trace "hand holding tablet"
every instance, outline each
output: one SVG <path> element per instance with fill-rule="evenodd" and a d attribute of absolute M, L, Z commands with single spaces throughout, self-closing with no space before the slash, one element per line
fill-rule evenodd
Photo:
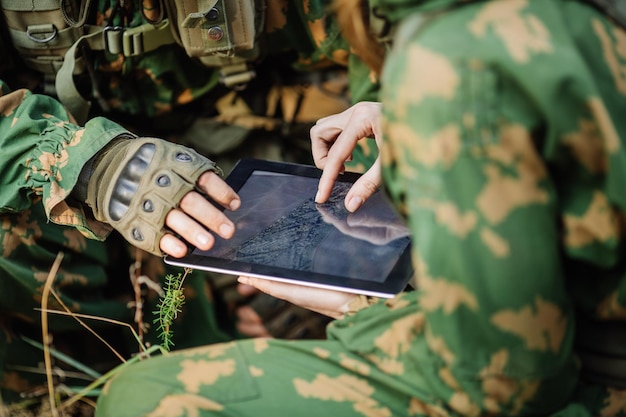
<path fill-rule="evenodd" d="M 351 303 L 358 295 L 351 293 L 290 283 L 260 278 L 250 277 L 239 277 L 239 283 L 252 286 L 258 290 L 269 295 L 289 302 L 303 308 L 337 319 L 342 318 L 348 311 Z"/>
<path fill-rule="evenodd" d="M 349 213 L 344 206 L 344 199 L 352 184 L 359 178 L 359 174 L 349 173 L 339 175 L 328 201 L 320 205 L 314 202 L 321 171 L 313 166 L 246 159 L 240 161 L 225 180 L 241 197 L 241 207 L 235 212 L 224 212 L 237 227 L 234 236 L 228 240 L 217 238 L 212 250 L 202 251 L 196 248 L 183 258 L 166 257 L 165 261 L 169 264 L 242 276 L 248 276 L 351 293 L 383 297 L 391 297 L 404 289 L 412 275 L 410 256 L 410 238 L 402 220 L 381 192 L 374 193 L 356 213 Z"/>

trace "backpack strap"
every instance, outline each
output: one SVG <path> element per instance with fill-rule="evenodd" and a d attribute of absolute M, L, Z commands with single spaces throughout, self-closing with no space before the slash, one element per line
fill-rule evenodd
<path fill-rule="evenodd" d="M 81 124 L 85 121 L 91 104 L 80 95 L 74 83 L 74 76 L 82 73 L 87 69 L 81 51 L 82 47 L 92 50 L 106 51 L 112 54 L 122 54 L 127 57 L 137 56 L 175 42 L 168 20 L 156 24 L 147 23 L 140 26 L 131 28 L 91 25 L 86 24 L 88 13 L 93 0 L 82 0 L 76 16 L 70 16 L 67 0 L 0 0 L 0 4 L 8 27 L 8 32 L 14 46 L 27 66 L 44 74 L 44 93 L 55 94 Z"/>
<path fill-rule="evenodd" d="M 127 57 L 137 56 L 156 49 L 161 46 L 175 42 L 169 27 L 169 21 L 165 19 L 157 25 L 148 23 L 133 28 L 111 27 L 99 27 L 95 31 L 79 38 L 67 51 L 64 56 L 61 67 L 56 75 L 55 87 L 58 98 L 68 109 L 76 119 L 81 126 L 86 120 L 91 106 L 91 102 L 83 98 L 79 92 L 74 82 L 74 75 L 82 72 L 80 66 L 81 60 L 80 56 L 81 48 L 87 48 L 91 50 L 105 50 L 113 54 L 122 54 Z M 94 91 L 94 96 L 97 97 L 97 91 Z"/>
<path fill-rule="evenodd" d="M 0 0 L 0 5 L 7 21 L 11 38 L 26 65 L 44 74 L 44 91 L 49 94 L 55 94 L 81 124 L 85 121 L 91 104 L 81 96 L 74 82 L 74 76 L 84 73 L 87 65 L 82 50 L 105 51 L 130 57 L 138 56 L 167 44 L 178 43 L 182 45 L 189 56 L 197 59 L 205 65 L 219 69 L 221 84 L 234 89 L 242 88 L 257 75 L 252 65 L 260 55 L 259 37 L 264 33 L 265 9 L 265 0 L 169 0 L 164 2 L 169 16 L 156 24 L 148 23 L 133 28 L 91 25 L 85 23 L 93 0 L 83 0 L 76 16 L 69 16 L 66 0 Z M 97 99 L 97 90 L 92 93 Z"/>

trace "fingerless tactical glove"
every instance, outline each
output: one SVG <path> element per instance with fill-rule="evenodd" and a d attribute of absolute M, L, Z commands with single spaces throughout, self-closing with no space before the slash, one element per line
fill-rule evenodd
<path fill-rule="evenodd" d="M 87 177 L 86 203 L 92 208 L 95 219 L 108 223 L 120 233 L 133 245 L 156 255 L 162 255 L 159 245 L 161 237 L 166 233 L 165 222 L 166 216 L 171 209 L 177 207 L 186 193 L 197 188 L 196 183 L 201 174 L 209 170 L 223 175 L 213 162 L 189 148 L 154 138 L 140 138 L 134 139 L 117 139 L 101 151 L 95 158 L 91 167 L 80 174 Z"/>

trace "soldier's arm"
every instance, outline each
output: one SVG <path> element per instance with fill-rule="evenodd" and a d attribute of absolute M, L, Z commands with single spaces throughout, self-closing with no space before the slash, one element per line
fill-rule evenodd
<path fill-rule="evenodd" d="M 135 246 L 155 254 L 167 253 L 179 257 L 186 253 L 188 247 L 176 234 L 201 249 L 208 250 L 214 243 L 212 232 L 229 239 L 234 231 L 233 223 L 202 195 L 208 196 L 229 210 L 239 208 L 239 196 L 215 173 L 221 173 L 214 163 L 191 149 L 156 138 L 136 138 L 117 124 L 105 118 L 93 118 L 82 127 L 75 124 L 60 103 L 50 97 L 33 94 L 27 90 L 11 91 L 2 83 L 0 99 L 0 147 L 3 151 L 0 176 L 3 186 L 0 192 L 0 212 L 20 212 L 41 198 L 50 221 L 75 227 L 91 238 L 104 239 L 113 227 Z"/>
<path fill-rule="evenodd" d="M 57 223 L 72 225 L 94 238 L 102 238 L 110 231 L 110 227 L 88 220 L 79 204 L 69 205 L 66 200 L 77 182 L 81 169 L 89 159 L 114 138 L 130 134 L 115 122 L 102 118 L 91 119 L 84 127 L 74 124 L 61 104 L 50 97 L 36 94 L 24 89 L 12 91 L 9 86 L 0 80 L 0 149 L 2 149 L 2 161 L 0 165 L 0 212 L 18 212 L 26 209 L 41 197 L 49 219 Z"/>
<path fill-rule="evenodd" d="M 572 307 L 565 285 L 557 191 L 557 186 L 541 150 L 545 139 L 545 118 L 519 84 L 520 80 L 533 81 L 526 76 L 516 79 L 502 69 L 504 64 L 493 65 L 493 45 L 485 45 L 483 60 L 476 42 L 468 47 L 445 48 L 448 43 L 462 45 L 469 36 L 457 27 L 433 24 L 431 33 L 427 29 L 407 39 L 389 59 L 383 80 L 383 176 L 387 188 L 407 215 L 412 232 L 419 304 L 425 315 L 425 349 L 417 362 L 428 393 L 422 400 L 431 404 L 436 401 L 463 415 L 528 411 L 542 415 L 564 403 L 576 385 L 577 369 L 572 351 L 574 324 Z"/>
<path fill-rule="evenodd" d="M 502 403 L 500 388 L 505 390 L 507 398 L 519 400 L 519 406 L 533 403 L 535 389 L 548 387 L 550 383 L 562 385 L 561 394 L 570 392 L 576 379 L 572 353 L 573 315 L 566 292 L 560 254 L 560 232 L 555 209 L 557 196 L 546 169 L 533 146 L 534 138 L 528 126 L 509 120 L 497 125 L 476 125 L 476 131 L 468 131 L 459 121 L 448 118 L 452 110 L 444 104 L 429 102 L 402 117 L 389 116 L 387 143 L 382 149 L 384 155 L 394 161 L 394 169 L 386 172 L 388 189 L 402 181 L 409 192 L 394 197 L 403 201 L 414 240 L 414 259 L 420 303 L 427 316 L 429 355 L 423 359 L 431 363 L 438 398 L 448 400 L 451 407 L 465 414 L 492 402 L 498 403 L 497 407 L 513 407 L 513 403 Z M 487 138 L 480 134 L 485 128 L 490 130 Z M 554 395 L 555 403 L 564 399 Z"/>

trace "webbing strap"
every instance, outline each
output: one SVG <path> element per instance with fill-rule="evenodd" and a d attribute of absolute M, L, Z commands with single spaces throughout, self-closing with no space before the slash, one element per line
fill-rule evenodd
<path fill-rule="evenodd" d="M 136 56 L 154 50 L 163 45 L 174 43 L 175 41 L 169 26 L 169 21 L 165 19 L 157 25 L 147 23 L 140 26 L 131 28 L 113 27 L 106 27 L 103 31 L 104 44 L 102 45 L 104 49 L 113 54 L 122 53 L 125 57 Z"/>
<path fill-rule="evenodd" d="M 174 39 L 169 28 L 169 23 L 166 19 L 157 25 L 146 24 L 133 28 L 98 27 L 93 32 L 79 38 L 67 51 L 56 77 L 55 86 L 59 100 L 66 106 L 81 125 L 86 121 L 91 104 L 81 96 L 74 83 L 73 75 L 82 72 L 77 70 L 77 64 L 80 59 L 77 55 L 81 47 L 85 46 L 92 50 L 107 50 L 113 54 L 122 53 L 126 56 L 137 56 L 167 44 L 173 43 Z"/>
<path fill-rule="evenodd" d="M 581 363 L 581 378 L 593 383 L 612 387 L 620 389 L 626 389 L 626 358 L 613 357 L 588 351 L 578 350 L 576 353 Z"/>
<path fill-rule="evenodd" d="M 49 75 L 53 75 L 57 73 L 62 65 L 63 61 L 63 58 L 58 56 L 40 56 L 36 57 L 22 57 L 22 59 L 28 67 L 42 73 Z"/>
<path fill-rule="evenodd" d="M 77 53 L 81 46 L 92 46 L 92 49 L 104 49 L 102 31 L 86 35 L 81 37 L 69 48 L 65 55 L 63 63 L 56 77 L 55 86 L 59 100 L 66 106 L 68 110 L 74 117 L 79 125 L 84 125 L 87 119 L 91 103 L 83 98 L 74 84 L 73 75 L 76 69 Z"/>
<path fill-rule="evenodd" d="M 581 361 L 582 369 L 581 377 L 591 382 L 626 389 L 626 321 L 612 321 L 594 320 L 578 316 L 576 322 L 576 340 L 575 351 Z"/>
<path fill-rule="evenodd" d="M 104 49 L 113 54 L 121 53 L 125 56 L 137 56 L 166 44 L 175 43 L 174 37 L 169 29 L 169 20 L 165 20 L 159 24 L 155 25 L 149 23 L 132 28 L 92 26 L 76 27 L 69 27 L 58 31 L 53 24 L 31 25 L 26 32 L 13 29 L 9 29 L 13 41 L 13 45 L 18 48 L 34 50 L 43 50 L 69 48 L 79 36 L 103 32 L 104 42 L 96 44 L 90 42 L 92 49 Z"/>
<path fill-rule="evenodd" d="M 237 64 L 223 65 L 220 71 L 220 81 L 226 86 L 230 88 L 234 88 L 238 86 L 243 86 L 254 78 L 255 78 L 256 74 L 249 66 L 246 62 L 235 63 Z"/>
<path fill-rule="evenodd" d="M 11 11 L 39 11 L 58 10 L 60 5 L 60 0 L 2 0 L 1 3 L 3 9 Z"/>
<path fill-rule="evenodd" d="M 29 26 L 26 32 L 13 29 L 9 29 L 13 44 L 17 48 L 21 48 L 35 50 L 45 50 L 52 49 L 69 48 L 80 35 L 84 34 L 84 28 L 73 27 L 69 27 L 58 31 L 55 26 L 51 24 L 37 25 Z M 92 33 L 102 31 L 102 27 L 93 26 L 88 28 L 87 33 Z"/>

